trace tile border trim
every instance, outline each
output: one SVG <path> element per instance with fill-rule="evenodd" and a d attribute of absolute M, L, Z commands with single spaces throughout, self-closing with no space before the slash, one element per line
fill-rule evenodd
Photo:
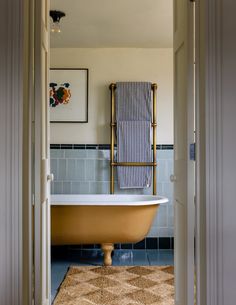
<path fill-rule="evenodd" d="M 50 149 L 83 149 L 106 150 L 110 150 L 110 144 L 50 144 Z M 174 145 L 172 144 L 159 144 L 155 147 L 159 150 L 172 150 L 174 149 Z M 152 147 L 153 149 L 153 144 Z M 116 145 L 115 146 L 116 148 Z"/>

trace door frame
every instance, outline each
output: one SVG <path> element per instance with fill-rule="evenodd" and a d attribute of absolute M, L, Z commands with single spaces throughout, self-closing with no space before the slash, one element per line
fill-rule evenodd
<path fill-rule="evenodd" d="M 49 154 L 49 103 L 48 85 L 49 65 L 49 31 L 49 0 L 34 0 L 34 39 L 34 92 L 33 123 L 34 129 L 32 133 L 34 135 L 33 150 L 33 154 L 34 162 L 32 171 L 34 171 L 32 177 L 34 185 L 34 206 L 33 231 L 34 245 L 33 257 L 34 283 L 34 299 L 35 305 L 49 305 L 51 297 L 51 280 L 50 276 L 51 272 L 50 257 L 50 177 L 49 173 L 50 169 Z"/>
<path fill-rule="evenodd" d="M 196 189 L 195 212 L 195 221 L 196 225 L 195 236 L 196 240 L 195 259 L 196 257 L 195 264 L 196 268 L 195 272 L 196 278 L 196 289 L 197 305 L 208 304 L 206 300 L 206 246 L 206 219 L 205 215 L 206 211 L 205 200 L 206 185 L 205 170 L 206 147 L 205 142 L 205 131 L 206 133 L 205 124 L 206 119 L 205 114 L 205 37 L 205 7 L 202 2 L 196 1 L 195 4 L 195 19 L 196 17 L 195 27 L 196 41 L 198 41 L 198 45 L 195 49 L 195 73 L 196 79 L 195 78 L 196 117 L 196 158 Z"/>
<path fill-rule="evenodd" d="M 198 293 L 199 300 L 207 300 L 197 304 L 206 304 L 210 305 L 223 304 L 222 297 L 222 278 L 217 276 L 222 269 L 222 235 L 216 235 L 216 232 L 222 232 L 222 218 L 220 213 L 222 201 L 221 202 L 222 191 L 221 187 L 222 178 L 221 174 L 222 154 L 220 149 L 221 145 L 221 119 L 220 115 L 221 103 L 221 79 L 220 66 L 221 52 L 220 48 L 221 36 L 221 13 L 220 6 L 221 0 L 204 0 L 196 2 L 198 12 L 199 24 L 198 33 L 200 41 L 200 46 L 197 55 L 199 61 L 197 65 L 198 72 L 197 89 L 199 92 L 196 102 L 197 106 L 197 171 L 197 179 L 204 182 L 198 183 L 197 194 L 197 198 L 198 224 L 201 224 L 201 231 L 198 231 L 196 240 L 198 245 L 197 254 L 198 259 L 197 261 Z M 23 247 L 23 264 L 28 267 L 24 270 L 29 278 L 29 283 L 31 282 L 29 270 L 31 270 L 30 261 L 28 261 L 28 256 L 31 250 L 32 240 Z M 32 214 L 32 205 L 30 200 L 23 210 L 23 216 L 27 217 Z M 29 237 L 28 232 L 32 235 L 32 228 L 28 222 L 23 234 L 23 238 L 27 240 Z M 29 199 L 30 183 L 29 179 L 24 182 L 24 193 Z M 30 151 L 31 139 L 26 137 L 23 148 Z M 30 76 L 33 68 L 29 63 L 24 62 L 24 66 Z M 18 12 L 30 21 L 31 11 Z M 28 43 L 29 51 L 29 55 L 33 54 L 32 46 Z M 24 135 L 28 135 L 30 130 L 24 130 Z M 15 238 L 18 238 L 18 232 L 15 232 Z M 28 172 L 29 168 L 24 168 L 24 171 Z M 25 0 L 25 4 L 29 1 Z M 14 51 L 12 48 L 12 55 Z"/>
<path fill-rule="evenodd" d="M 23 211 L 22 213 L 23 219 L 23 281 L 22 304 L 31 304 L 34 290 L 33 272 L 33 211 L 34 199 L 32 195 L 32 169 L 32 113 L 34 101 L 34 56 L 33 52 L 34 46 L 34 1 L 28 0 L 23 0 L 23 18 L 24 22 L 23 25 L 24 29 L 23 51 L 24 49 L 23 70 L 24 88 L 23 97 L 24 101 L 23 108 L 23 155 L 22 159 L 23 165 Z"/>
<path fill-rule="evenodd" d="M 175 230 L 175 300 L 176 304 L 194 304 L 194 240 L 195 190 L 195 161 L 190 157 L 189 148 L 195 140 L 195 117 L 194 68 L 195 55 L 194 48 L 194 41 L 195 37 L 194 32 L 194 20 L 195 2 L 181 1 L 174 1 L 174 43 L 173 47 L 174 63 L 174 144 L 175 151 L 174 164 L 174 180 Z"/>
<path fill-rule="evenodd" d="M 205 134 L 202 135 L 205 136 L 205 191 L 205 207 L 205 212 L 203 206 L 201 212 L 201 216 L 204 220 L 205 213 L 205 260 L 206 272 L 205 276 L 206 292 L 206 304 L 211 305 L 219 305 L 224 304 L 223 297 L 223 234 L 223 212 L 222 199 L 223 173 L 222 169 L 223 157 L 222 146 L 223 148 L 222 135 L 222 95 L 221 91 L 222 85 L 221 69 L 222 61 L 222 51 L 221 47 L 222 41 L 222 8 L 221 6 L 222 0 L 207 0 L 204 8 L 200 8 L 204 14 L 205 26 L 204 34 L 200 32 L 204 37 L 204 60 L 205 68 L 203 72 L 205 76 L 204 87 L 205 85 Z"/>
<path fill-rule="evenodd" d="M 197 159 L 196 163 L 197 179 L 197 190 L 196 205 L 197 215 L 196 220 L 197 224 L 196 241 L 196 264 L 197 286 L 197 305 L 207 304 L 208 305 L 222 305 L 223 303 L 223 236 L 222 190 L 223 181 L 222 168 L 222 162 L 223 158 L 222 149 L 222 118 L 221 114 L 222 104 L 221 83 L 222 85 L 221 72 L 221 66 L 222 52 L 221 48 L 222 38 L 221 30 L 222 16 L 221 0 L 205 0 L 200 1 L 196 1 L 196 13 L 197 23 L 196 34 L 199 42 L 199 46 L 196 50 L 196 72 L 197 76 L 196 80 L 197 104 L 196 112 L 197 134 Z"/>

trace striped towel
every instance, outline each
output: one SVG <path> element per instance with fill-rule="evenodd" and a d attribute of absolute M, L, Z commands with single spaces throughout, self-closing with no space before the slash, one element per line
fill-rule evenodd
<path fill-rule="evenodd" d="M 151 100 L 152 102 L 151 91 L 151 83 L 145 82 L 118 82 L 116 92 L 115 90 L 116 96 L 116 121 L 150 121 L 151 123 L 152 117 L 152 105 Z"/>
<path fill-rule="evenodd" d="M 150 122 L 146 121 L 121 121 L 117 123 L 117 162 L 151 162 L 152 160 L 151 151 Z M 119 186 L 121 189 L 128 188 L 145 188 L 151 186 L 151 182 L 152 168 L 144 166 L 133 166 L 129 167 L 125 166 L 119 166 L 117 169 Z"/>
<path fill-rule="evenodd" d="M 151 83 L 141 82 L 130 82 L 126 83 L 122 82 L 123 83 L 117 83 L 116 96 L 116 110 L 117 132 L 117 162 L 152 162 L 151 149 L 151 121 L 152 117 L 151 104 Z M 145 188 L 151 186 L 152 168 L 148 166 L 136 167 L 119 166 L 117 169 L 119 186 L 121 188 Z"/>

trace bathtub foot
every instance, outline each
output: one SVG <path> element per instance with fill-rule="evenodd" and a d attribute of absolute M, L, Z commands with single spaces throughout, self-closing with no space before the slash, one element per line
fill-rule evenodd
<path fill-rule="evenodd" d="M 102 244 L 101 247 L 103 251 L 104 255 L 104 265 L 106 266 L 110 266 L 112 265 L 112 261 L 111 254 L 114 249 L 114 245 L 111 243 L 105 243 L 107 244 Z"/>

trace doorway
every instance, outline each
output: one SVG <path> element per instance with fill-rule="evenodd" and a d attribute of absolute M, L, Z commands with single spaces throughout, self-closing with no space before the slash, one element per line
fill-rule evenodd
<path fill-rule="evenodd" d="M 108 108 L 104 107 L 104 112 L 99 111 L 101 108 L 98 107 L 98 111 L 96 112 L 100 114 L 99 118 L 98 116 L 94 116 L 90 119 L 97 124 L 98 128 L 92 128 L 96 130 L 96 137 L 101 137 L 101 142 L 95 144 L 91 142 L 89 143 L 87 142 L 89 134 L 89 133 L 86 129 L 85 123 L 84 126 L 78 126 L 78 128 L 81 128 L 81 133 L 85 138 L 84 143 L 79 141 L 80 142 L 70 143 L 69 142 L 65 143 L 56 142 L 55 139 L 59 139 L 58 135 L 54 134 L 54 140 L 55 142 L 51 144 L 55 146 L 51 148 L 57 151 L 56 146 L 56 145 L 60 145 L 61 151 L 59 154 L 61 153 L 65 155 L 70 155 L 69 149 L 75 149 L 75 145 L 81 145 L 81 148 L 84 144 L 89 146 L 84 148 L 88 148 L 88 152 L 87 153 L 86 151 L 86 156 L 89 152 L 90 157 L 94 154 L 94 160 L 90 159 L 94 162 L 88 161 L 89 162 L 84 161 L 85 167 L 87 162 L 88 163 L 90 167 L 93 162 L 95 165 L 95 160 L 101 160 L 96 156 L 96 153 L 99 153 L 99 146 L 95 148 L 91 146 L 88 145 L 105 145 L 107 144 L 105 139 L 103 143 L 103 139 L 102 137 L 106 135 L 107 132 L 101 132 L 103 126 L 107 126 L 106 123 L 106 117 L 109 117 L 109 113 Z M 57 168 L 56 176 L 56 180 L 54 181 L 53 188 L 53 192 L 57 191 L 58 192 L 64 192 L 65 188 L 68 187 L 72 192 L 72 184 L 75 189 L 80 190 L 81 190 L 81 184 L 79 180 L 75 181 L 67 181 L 65 180 L 57 181 L 58 175 L 59 175 L 63 172 L 58 173 L 62 169 L 63 165 L 59 165 L 59 161 L 51 161 L 52 165 L 50 166 Z M 123 50 L 119 50 L 119 53 L 115 54 L 112 54 L 110 61 L 110 76 L 115 69 L 112 69 L 112 65 L 115 58 L 115 62 L 121 63 L 120 64 L 121 71 L 123 68 L 123 73 L 120 74 L 120 76 L 115 75 L 117 76 L 112 75 L 114 81 L 118 78 L 116 77 L 123 78 L 125 77 L 131 77 L 127 75 L 126 71 L 128 64 L 130 64 L 137 65 L 137 60 L 135 63 L 135 56 L 127 57 L 127 63 L 125 63 L 124 59 L 126 54 L 123 54 L 123 59 L 119 62 L 119 57 Z M 83 50 L 82 49 L 81 54 L 77 55 L 76 54 L 74 50 L 68 50 L 67 56 L 64 57 L 67 58 L 76 59 L 75 64 L 78 65 L 77 68 L 81 68 L 79 59 L 76 58 L 83 58 L 86 62 L 85 53 L 89 51 L 87 50 Z M 60 56 L 63 56 L 61 51 L 54 50 L 52 51 L 51 49 L 51 59 L 56 61 L 58 59 L 57 68 L 61 68 L 58 66 L 62 63 L 61 62 Z M 59 132 L 60 136 L 64 134 L 65 136 L 69 129 L 67 126 L 54 125 L 54 127 L 52 127 L 52 133 L 54 128 L 55 129 Z M 100 68 L 99 66 L 100 71 L 100 75 L 104 73 L 104 63 L 109 60 L 109 56 L 108 52 L 107 52 L 103 59 L 99 60 Z M 139 68 L 136 75 L 139 75 L 140 71 L 139 69 L 142 68 L 144 71 L 144 67 L 140 67 L 140 63 L 145 62 L 145 58 L 153 56 L 152 52 L 150 52 L 155 48 L 151 47 L 151 51 L 149 50 L 147 51 L 150 51 L 148 55 L 144 54 L 142 58 L 142 61 L 138 61 L 138 69 Z M 105 100 L 108 100 L 107 96 L 105 95 L 109 93 L 106 93 L 102 92 L 101 87 L 98 86 L 97 89 L 98 89 L 97 93 L 101 100 L 105 97 Z M 84 159 L 79 157 L 75 157 L 71 159 L 76 159 L 76 162 L 72 162 L 67 160 L 62 162 L 63 163 L 64 162 L 67 167 L 67 163 L 76 164 L 82 164 L 84 163 L 77 160 L 78 159 Z M 108 182 L 105 180 L 106 181 L 101 181 L 102 177 L 98 177 L 98 181 L 94 181 L 97 183 L 94 187 L 99 187 L 103 190 L 104 185 L 100 182 Z M 171 151 L 171 147 L 166 146 L 166 147 L 163 145 L 174 145 L 172 140 L 172 144 L 171 143 L 159 142 L 160 144 L 159 145 L 164 148 L 169 148 Z M 102 159 L 100 163 L 102 164 L 97 166 L 103 170 L 106 166 L 106 159 L 104 160 Z M 85 179 L 86 181 L 86 177 L 80 179 L 84 182 L 84 190 L 86 190 L 86 184 L 84 180 Z M 169 240 L 169 244 L 171 245 L 173 236 L 168 236 Z M 180 233 L 182 231 L 181 230 L 185 230 L 187 228 L 180 227 Z M 106 172 L 104 170 L 104 172 L 105 173 L 101 172 L 99 173 L 103 175 L 106 176 Z M 187 216 L 183 213 L 187 212 L 182 210 L 181 215 Z M 180 58 L 179 60 L 179 64 L 181 65 L 181 61 L 184 58 Z M 182 83 L 179 83 L 179 87 L 183 88 Z M 93 61 L 87 61 L 87 65 L 88 65 Z M 148 77 L 150 77 L 150 70 L 148 70 Z M 75 134 L 71 132 L 71 137 L 75 136 Z M 69 169 L 65 169 L 66 174 L 67 176 L 68 170 Z M 170 174 L 166 173 L 167 179 L 169 179 L 168 175 Z M 95 173 L 90 173 L 92 175 L 98 175 Z M 90 187 L 90 182 L 95 182 L 93 181 L 89 181 L 89 189 Z M 185 296 L 180 296 L 180 298 L 185 298 Z M 166 122 L 165 119 L 163 124 L 164 126 Z M 133 56 L 134 55 L 134 51 L 133 49 L 132 52 Z M 93 96 L 93 99 L 96 99 L 96 96 Z M 170 128 L 168 127 L 167 127 L 165 131 L 166 131 Z M 186 150 L 183 150 L 184 154 L 186 153 Z M 63 159 L 62 156 L 57 159 Z M 65 66 L 65 61 L 63 64 L 64 68 Z M 186 219 L 183 219 L 184 224 Z M 146 243 L 150 242 L 146 240 L 145 243 Z M 185 117 L 183 115 L 183 122 Z M 162 118 L 160 116 L 160 123 Z M 163 212 L 163 214 L 164 214 L 169 212 Z M 152 236 L 151 236 L 151 238 L 157 238 Z M 172 154 L 173 152 L 173 146 L 172 147 Z M 152 63 L 152 69 L 153 67 L 153 61 Z M 87 106 L 91 108 L 91 105 Z M 76 150 L 79 150 L 77 146 Z M 95 152 L 93 152 L 93 148 L 94 148 Z M 78 152 L 78 155 L 82 153 Z M 77 182 L 77 186 L 75 183 L 73 182 Z M 183 266 L 184 269 L 187 266 Z M 100 188 L 98 191 L 101 192 Z M 141 51 L 139 50 L 134 50 L 136 51 Z M 71 63 L 69 65 L 71 68 Z M 163 72 L 162 76 L 164 74 L 164 70 Z M 161 96 L 160 98 L 159 96 L 160 100 L 161 102 Z M 67 140 L 69 139 L 66 136 Z M 162 149 L 165 150 L 169 150 L 167 149 Z M 164 236 L 159 236 L 162 237 L 166 237 Z M 185 71 L 181 72 L 185 73 Z M 93 79 L 92 77 L 91 75 L 91 79 Z M 133 80 L 134 76 L 132 76 Z M 99 129 L 101 129 L 100 131 L 99 133 Z M 69 145 L 73 145 L 72 147 Z M 158 240 L 159 244 L 160 240 Z M 96 56 L 98 57 L 97 53 Z M 164 57 L 163 55 L 162 60 Z M 101 106 L 101 103 L 100 105 L 97 106 Z M 140 54 L 137 55 L 140 56 Z M 94 137 L 94 135 L 91 136 Z M 134 247 L 133 244 L 132 247 Z M 151 10 L 151 5 L 150 8 Z M 141 12 L 140 10 L 139 13 Z M 173 16 L 172 19 L 173 21 Z M 64 49 L 63 52 L 65 51 Z M 142 52 L 137 52 L 140 53 Z M 125 74 L 124 72 L 125 69 Z M 52 140 L 52 135 L 51 138 Z M 66 145 L 64 146 L 61 145 Z M 162 159 L 165 160 L 167 159 Z M 185 163 L 185 158 L 184 161 Z M 60 179 L 62 178 L 61 176 Z M 176 180 L 175 183 L 176 185 Z M 68 183 L 65 182 L 70 182 Z M 182 274 L 181 277 L 183 276 Z"/>

